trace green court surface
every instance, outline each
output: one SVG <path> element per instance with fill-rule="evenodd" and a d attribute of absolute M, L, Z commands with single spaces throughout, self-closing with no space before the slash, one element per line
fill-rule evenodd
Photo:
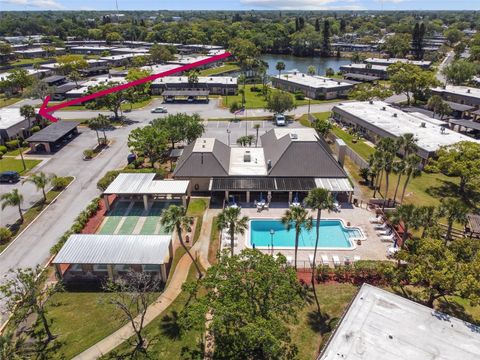
<path fill-rule="evenodd" d="M 135 202 L 129 213 L 125 216 L 125 220 L 120 228 L 118 232 L 118 234 L 123 235 L 128 235 L 132 234 L 140 217 L 144 211 L 144 206 L 143 202 Z"/>
<path fill-rule="evenodd" d="M 102 234 L 114 234 L 116 228 L 121 220 L 131 202 L 122 201 L 115 204 L 114 208 L 107 214 L 107 219 L 104 224 L 99 233 Z"/>
<path fill-rule="evenodd" d="M 157 225 L 160 221 L 161 214 L 165 208 L 172 204 L 178 204 L 175 202 L 154 202 L 147 216 L 143 226 L 139 234 L 146 235 L 150 235 L 157 234 L 156 232 Z M 162 225 L 158 234 L 162 234 L 160 235 L 169 234 L 164 229 Z"/>

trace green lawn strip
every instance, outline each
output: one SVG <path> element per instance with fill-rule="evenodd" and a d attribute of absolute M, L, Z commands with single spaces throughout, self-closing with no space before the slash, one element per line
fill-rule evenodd
<path fill-rule="evenodd" d="M 354 143 L 354 136 L 336 126 L 332 127 L 332 131 L 337 137 L 341 139 L 353 150 L 359 155 L 366 160 L 368 159 L 370 155 L 374 153 L 375 149 L 366 143 L 362 140 L 358 140 Z"/>
<path fill-rule="evenodd" d="M 179 328 L 176 321 L 179 314 L 189 300 L 189 296 L 186 292 L 182 291 L 166 310 L 145 327 L 144 333 L 147 339 L 149 345 L 148 347 L 147 356 L 143 355 L 136 356 L 136 359 L 145 359 L 149 358 L 162 359 L 182 359 L 187 358 L 185 354 L 194 350 L 199 350 L 198 342 L 202 339 L 204 330 L 192 330 L 180 335 Z M 122 358 L 122 355 L 129 354 L 133 347 L 132 344 L 133 338 L 125 342 L 110 353 L 100 359 L 115 359 Z M 187 280 L 192 281 L 196 279 L 196 274 L 195 267 L 191 265 Z"/>
<path fill-rule="evenodd" d="M 21 100 L 21 98 L 15 97 L 11 97 L 7 98 L 7 97 L 0 96 L 0 108 L 8 106 L 13 104 Z"/>
<path fill-rule="evenodd" d="M 217 228 L 217 217 L 214 217 L 212 221 L 212 226 L 211 230 L 209 247 L 208 256 L 208 260 L 210 264 L 215 264 L 217 261 L 217 252 L 219 251 L 220 247 L 220 233 Z"/>
<path fill-rule="evenodd" d="M 39 63 L 45 62 L 49 60 L 53 60 L 50 58 L 37 58 L 31 59 L 25 58 L 27 59 L 18 59 L 14 61 L 9 63 L 10 66 L 14 66 L 15 67 L 23 65 L 31 64 L 32 65 Z"/>
<path fill-rule="evenodd" d="M 319 299 L 322 312 L 327 319 L 326 322 L 329 326 L 324 325 L 316 319 L 317 314 L 315 302 L 308 304 L 297 312 L 298 322 L 290 325 L 292 342 L 297 345 L 299 351 L 298 355 L 298 359 L 303 360 L 315 359 L 318 355 L 321 344 L 325 344 L 348 305 L 359 289 L 352 284 L 342 283 L 331 283 L 327 284 L 318 284 L 316 288 Z"/>
<path fill-rule="evenodd" d="M 41 162 L 41 160 L 39 160 L 25 159 L 26 170 L 24 170 L 22 160 L 9 157 L 3 157 L 0 161 L 0 172 L 7 171 L 15 171 L 21 174 L 27 173 L 30 170 Z"/>
<path fill-rule="evenodd" d="M 149 99 L 143 101 L 137 102 L 130 104 L 131 103 L 126 103 L 121 105 L 121 109 L 126 112 L 130 110 L 133 110 L 142 108 L 150 104 L 153 100 L 153 98 L 149 98 Z M 62 108 L 56 111 L 85 111 L 92 110 L 92 111 L 95 109 L 90 109 L 83 105 L 70 105 L 70 106 Z M 49 106 L 57 105 L 63 103 L 61 102 L 49 102 Z M 95 110 L 104 111 L 108 111 L 109 109 L 108 109 L 104 107 Z M 34 106 L 37 108 L 41 108 L 41 104 L 38 104 Z"/>
<path fill-rule="evenodd" d="M 224 65 L 217 67 L 203 70 L 199 72 L 199 76 L 206 76 L 223 74 L 223 73 L 235 71 L 239 70 L 241 68 L 237 65 L 233 64 L 226 64 L 228 65 Z"/>
<path fill-rule="evenodd" d="M 311 115 L 320 120 L 328 120 L 331 114 L 330 110 L 326 112 L 316 113 L 312 113 Z M 309 119 L 308 114 L 304 114 L 298 120 L 300 124 L 306 127 L 312 127 L 312 124 Z"/>
<path fill-rule="evenodd" d="M 54 190 L 52 189 L 46 193 L 47 200 L 46 204 L 42 202 L 43 199 L 38 202 L 26 211 L 23 214 L 24 218 L 24 222 L 20 224 L 19 222 L 12 226 L 11 230 L 13 234 L 12 238 L 9 242 L 5 243 L 0 243 L 0 252 L 4 250 L 12 240 L 28 226 L 54 198 L 55 198 L 64 190 Z M 73 177 L 68 177 L 69 183 L 73 181 Z"/>
<path fill-rule="evenodd" d="M 10 150 L 6 152 L 3 156 L 4 157 L 15 157 L 19 155 L 20 155 L 20 150 L 17 148 L 13 149 L 15 150 Z M 28 147 L 22 147 L 22 152 L 23 152 L 30 148 Z"/>
<path fill-rule="evenodd" d="M 204 213 L 209 204 L 210 198 L 193 198 L 190 202 L 187 209 L 187 215 L 190 216 L 203 216 Z"/>

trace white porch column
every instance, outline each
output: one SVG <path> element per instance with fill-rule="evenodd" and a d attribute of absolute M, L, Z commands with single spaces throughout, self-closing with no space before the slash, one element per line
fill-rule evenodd
<path fill-rule="evenodd" d="M 106 195 L 103 195 L 103 198 L 106 209 L 108 212 L 110 209 L 110 205 L 108 199 L 108 195 L 104 194 Z"/>
<path fill-rule="evenodd" d="M 144 206 L 145 210 L 148 210 L 148 195 L 146 194 L 144 194 L 143 197 Z"/>
<path fill-rule="evenodd" d="M 186 197 L 184 194 L 181 198 L 182 198 L 182 203 L 185 208 L 187 206 Z"/>
<path fill-rule="evenodd" d="M 108 276 L 111 281 L 115 280 L 114 279 L 114 269 L 112 264 L 108 264 L 107 267 Z"/>
<path fill-rule="evenodd" d="M 289 203 L 292 203 L 293 192 L 291 191 L 289 191 L 288 199 Z"/>
<path fill-rule="evenodd" d="M 228 201 L 229 197 L 229 191 L 225 191 L 225 201 L 229 202 Z"/>
<path fill-rule="evenodd" d="M 166 267 L 165 264 L 161 264 L 160 267 L 160 272 L 161 280 L 166 283 L 167 279 Z"/>
<path fill-rule="evenodd" d="M 246 194 L 246 202 L 249 203 L 250 203 L 250 191 L 247 191 Z"/>

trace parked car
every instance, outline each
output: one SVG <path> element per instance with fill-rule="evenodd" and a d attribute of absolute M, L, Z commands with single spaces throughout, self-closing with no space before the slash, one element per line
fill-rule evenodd
<path fill-rule="evenodd" d="M 188 96 L 187 101 L 187 102 L 191 103 L 195 101 L 196 100 L 194 96 Z"/>
<path fill-rule="evenodd" d="M 18 172 L 12 171 L 6 171 L 0 173 L 0 182 L 5 183 L 12 183 L 17 182 L 20 180 L 20 176 Z"/>
<path fill-rule="evenodd" d="M 152 108 L 151 113 L 166 113 L 168 112 L 166 108 L 164 107 L 157 107 L 153 109 Z"/>
<path fill-rule="evenodd" d="M 286 126 L 286 119 L 284 115 L 282 114 L 276 114 L 274 118 L 275 124 L 278 126 Z"/>

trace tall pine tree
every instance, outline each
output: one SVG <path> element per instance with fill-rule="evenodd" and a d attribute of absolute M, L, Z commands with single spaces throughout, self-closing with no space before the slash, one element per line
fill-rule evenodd
<path fill-rule="evenodd" d="M 324 22 L 323 27 L 323 33 L 322 35 L 323 37 L 322 41 L 321 56 L 328 57 L 330 54 L 330 24 L 327 18 Z"/>

